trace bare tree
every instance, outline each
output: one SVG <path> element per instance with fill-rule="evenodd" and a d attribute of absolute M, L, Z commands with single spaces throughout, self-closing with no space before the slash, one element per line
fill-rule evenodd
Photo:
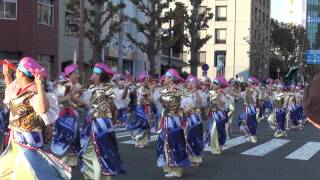
<path fill-rule="evenodd" d="M 119 30 L 121 24 L 125 21 L 125 17 L 119 16 L 120 9 L 126 8 L 124 3 L 113 4 L 112 0 L 88 0 L 87 6 L 85 6 L 84 11 L 85 26 L 84 34 L 89 40 L 92 46 L 93 50 L 93 63 L 94 63 L 100 60 L 103 47 L 107 45 L 114 36 Z M 80 13 L 79 0 L 69 0 L 71 1 L 67 4 L 67 8 L 73 12 L 76 17 L 80 17 Z M 106 34 L 103 33 L 103 28 L 106 28 L 106 25 L 108 25 L 108 30 Z"/>

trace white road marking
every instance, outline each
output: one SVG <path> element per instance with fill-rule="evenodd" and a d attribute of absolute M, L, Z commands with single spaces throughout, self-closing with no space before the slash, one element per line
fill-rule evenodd
<path fill-rule="evenodd" d="M 307 143 L 298 149 L 287 156 L 286 159 L 306 160 L 308 160 L 317 153 L 320 149 L 320 142 L 309 142 Z"/>
<path fill-rule="evenodd" d="M 289 140 L 277 139 L 273 139 L 265 143 L 255 147 L 246 151 L 241 153 L 241 154 L 246 155 L 259 156 L 263 156 L 267 154 L 284 145 L 291 141 Z"/>

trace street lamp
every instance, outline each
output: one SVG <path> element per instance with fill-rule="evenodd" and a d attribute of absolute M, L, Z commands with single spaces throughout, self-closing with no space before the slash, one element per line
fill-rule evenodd
<path fill-rule="evenodd" d="M 278 78 L 280 81 L 280 68 L 278 66 L 277 70 Z"/>

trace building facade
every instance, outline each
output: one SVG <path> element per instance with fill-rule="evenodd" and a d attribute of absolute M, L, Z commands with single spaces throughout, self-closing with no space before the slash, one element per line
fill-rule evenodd
<path fill-rule="evenodd" d="M 127 33 L 131 34 L 133 38 L 138 39 L 143 42 L 145 42 L 145 38 L 142 34 L 137 32 L 135 25 L 129 21 L 125 21 L 122 26 L 122 30 L 113 37 L 111 41 L 104 49 L 104 55 L 107 62 L 110 67 L 114 70 L 118 69 L 117 68 L 119 57 L 119 48 L 122 48 L 123 71 L 127 71 L 134 75 L 134 76 L 138 76 L 141 72 L 145 70 L 147 65 L 147 59 L 146 55 L 131 42 L 126 36 Z M 123 11 L 123 15 L 129 17 L 138 19 L 142 21 L 146 19 L 138 10 L 129 0 L 123 0 L 121 1 L 127 5 Z M 104 32 L 107 34 L 109 27 L 108 23 L 105 28 Z M 122 0 L 113 0 L 114 3 L 118 3 Z M 122 45 L 119 43 L 121 42 L 120 37 L 122 33 Z M 117 20 L 117 17 L 114 18 Z"/>
<path fill-rule="evenodd" d="M 285 7 L 284 12 L 284 22 L 289 23 L 291 23 L 304 26 L 305 28 L 306 24 L 306 15 L 305 17 L 306 11 L 306 0 L 286 0 L 284 7 Z"/>
<path fill-rule="evenodd" d="M 202 5 L 211 8 L 214 14 L 214 18 L 209 23 L 209 28 L 206 30 L 201 32 L 200 35 L 210 34 L 212 37 L 207 43 L 199 52 L 200 64 L 208 63 L 209 67 L 207 75 L 210 77 L 215 77 L 218 75 L 223 75 L 227 78 L 231 78 L 237 76 L 241 76 L 245 79 L 252 75 L 262 78 L 266 78 L 268 75 L 268 66 L 269 54 L 267 50 L 270 37 L 270 0 L 204 0 Z M 184 60 L 190 59 L 190 54 L 187 49 L 184 53 Z M 188 0 L 179 0 L 189 7 L 191 6 Z M 198 77 L 202 77 L 202 71 L 199 66 Z"/>
<path fill-rule="evenodd" d="M 308 49 L 313 50 L 320 50 L 320 1 L 318 0 L 307 0 L 307 14 L 306 12 L 307 21 L 306 25 L 307 31 Z"/>
<path fill-rule="evenodd" d="M 18 62 L 23 56 L 31 56 L 35 58 L 48 69 L 50 75 L 54 75 L 58 71 L 57 67 L 58 61 L 58 27 L 59 21 L 58 17 L 59 11 L 59 1 L 53 0 L 36 0 L 32 1 L 20 0 L 0 0 L 0 59 L 6 58 Z"/>

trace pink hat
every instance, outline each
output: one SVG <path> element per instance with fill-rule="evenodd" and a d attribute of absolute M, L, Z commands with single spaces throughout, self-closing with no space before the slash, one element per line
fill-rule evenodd
<path fill-rule="evenodd" d="M 169 76 L 179 81 L 184 82 L 184 80 L 175 69 L 171 68 L 169 69 L 168 69 L 165 75 L 168 76 Z"/>
<path fill-rule="evenodd" d="M 68 65 L 68 66 L 64 68 L 64 75 L 67 76 L 74 72 L 75 70 L 79 69 L 78 65 L 74 64 L 70 64 L 72 65 Z"/>
<path fill-rule="evenodd" d="M 113 70 L 105 64 L 103 63 L 96 63 L 95 66 L 95 68 L 98 68 L 106 72 L 109 77 L 112 78 L 114 74 Z"/>
<path fill-rule="evenodd" d="M 146 71 L 144 71 L 141 73 L 140 74 L 138 77 L 138 81 L 144 81 L 146 77 L 147 78 L 150 77 Z"/>
<path fill-rule="evenodd" d="M 224 78 L 226 77 L 220 76 L 215 78 L 220 82 L 220 86 L 224 87 L 228 87 L 229 85 L 228 81 Z"/>
<path fill-rule="evenodd" d="M 198 79 L 194 76 L 190 74 L 189 74 L 186 80 L 186 82 L 193 82 L 197 85 L 195 86 L 200 86 L 201 83 L 199 79 Z"/>
<path fill-rule="evenodd" d="M 273 83 L 273 79 L 271 78 L 269 78 L 265 81 L 269 84 L 272 84 Z"/>
<path fill-rule="evenodd" d="M 258 79 L 255 77 L 252 76 L 248 78 L 248 83 L 250 83 L 255 85 L 259 83 Z"/>
<path fill-rule="evenodd" d="M 18 64 L 18 69 L 22 71 L 23 73 L 29 77 L 31 77 L 39 73 L 44 78 L 48 78 L 48 73 L 44 67 L 39 64 L 36 60 L 31 57 L 25 57 L 21 59 L 19 65 Z"/>

